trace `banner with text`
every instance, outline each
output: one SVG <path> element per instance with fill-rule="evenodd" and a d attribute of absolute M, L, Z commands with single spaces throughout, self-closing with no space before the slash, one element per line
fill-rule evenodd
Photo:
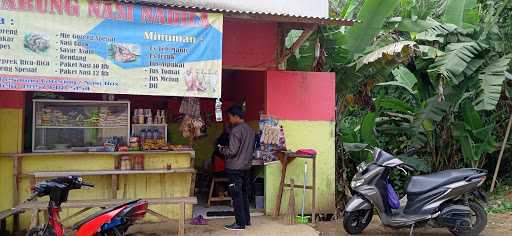
<path fill-rule="evenodd" d="M 188 12 L 153 6 L 95 0 L 0 0 L 0 90 L 48 91 L 61 92 L 104 93 L 175 96 L 208 97 L 215 98 L 221 96 L 222 50 L 222 30 L 223 18 L 221 14 Z"/>

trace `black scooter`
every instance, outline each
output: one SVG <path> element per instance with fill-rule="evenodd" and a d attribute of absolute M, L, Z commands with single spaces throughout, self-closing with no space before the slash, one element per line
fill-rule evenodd
<path fill-rule="evenodd" d="M 375 207 L 376 208 L 382 224 L 392 228 L 409 228 L 412 236 L 415 226 L 429 225 L 433 227 L 446 228 L 456 236 L 475 236 L 480 234 L 485 228 L 487 224 L 487 213 L 477 200 L 486 201 L 484 194 L 479 191 L 479 187 L 485 182 L 487 171 L 479 169 L 467 169 L 447 170 L 427 175 L 413 176 L 406 189 L 406 195 L 401 201 L 390 183 L 389 176 L 394 167 L 406 173 L 416 170 L 399 159 L 377 148 L 374 152 L 374 161 L 370 164 L 361 163 L 357 168 L 358 172 L 354 177 L 351 183 L 351 187 L 354 193 L 351 199 L 346 206 L 344 216 L 344 227 L 346 232 L 350 234 L 359 234 L 370 224 Z"/>

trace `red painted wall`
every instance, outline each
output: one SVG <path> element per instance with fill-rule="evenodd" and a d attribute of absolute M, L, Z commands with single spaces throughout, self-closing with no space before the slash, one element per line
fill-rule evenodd
<path fill-rule="evenodd" d="M 266 108 L 267 113 L 279 119 L 286 120 L 330 121 L 334 121 L 335 115 L 335 74 L 322 72 L 298 72 L 276 71 L 268 71 L 266 81 Z"/>
<path fill-rule="evenodd" d="M 263 71 L 232 71 L 229 75 L 223 78 L 223 88 L 222 97 L 223 101 L 227 101 L 233 103 L 239 103 L 244 100 L 246 101 L 247 109 L 246 120 L 250 121 L 259 120 L 259 113 L 265 111 L 265 79 L 266 73 Z M 228 109 L 228 104 L 222 107 Z"/>
<path fill-rule="evenodd" d="M 225 19 L 224 23 L 223 36 L 223 66 L 226 67 L 226 66 L 239 68 L 255 68 L 266 69 L 275 68 L 276 54 L 278 46 L 278 30 L 277 23 L 273 22 L 252 22 L 232 20 Z"/>
<path fill-rule="evenodd" d="M 17 108 L 21 109 L 24 108 L 25 98 L 25 92 L 14 91 L 10 91 L 0 90 L 0 108 Z"/>

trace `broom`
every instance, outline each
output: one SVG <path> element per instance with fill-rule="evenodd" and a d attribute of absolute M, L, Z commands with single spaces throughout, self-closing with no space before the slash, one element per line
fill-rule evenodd
<path fill-rule="evenodd" d="M 302 204 L 301 215 L 296 217 L 297 222 L 300 224 L 308 224 L 309 222 L 310 217 L 308 216 L 304 216 L 305 203 L 307 179 L 307 162 L 304 162 L 304 178 L 303 191 Z"/>

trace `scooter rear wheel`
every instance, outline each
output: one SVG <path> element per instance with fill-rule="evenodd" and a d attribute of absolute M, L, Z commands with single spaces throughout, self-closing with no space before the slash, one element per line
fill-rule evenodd
<path fill-rule="evenodd" d="M 473 215 L 471 220 L 472 222 L 472 229 L 469 231 L 460 231 L 450 230 L 451 233 L 457 236 L 476 236 L 480 234 L 486 227 L 487 223 L 487 214 L 484 208 L 478 203 L 473 201 L 469 201 L 469 206 L 471 210 Z"/>
<path fill-rule="evenodd" d="M 360 234 L 370 223 L 372 219 L 373 215 L 373 211 L 371 210 L 357 210 L 359 211 L 350 212 L 346 212 L 345 217 L 344 215 L 343 223 L 345 231 L 350 234 Z"/>

